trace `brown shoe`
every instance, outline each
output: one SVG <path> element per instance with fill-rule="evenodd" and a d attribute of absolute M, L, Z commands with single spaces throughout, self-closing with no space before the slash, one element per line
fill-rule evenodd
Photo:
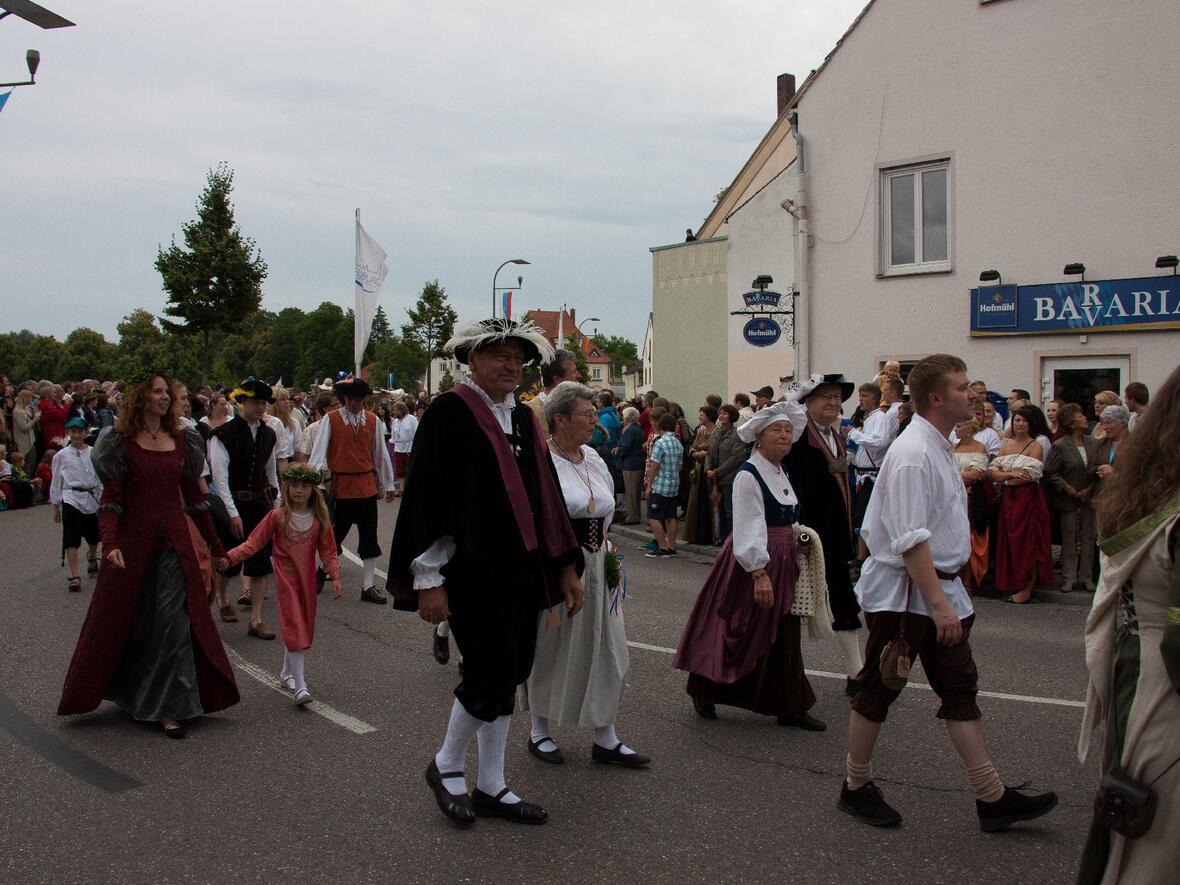
<path fill-rule="evenodd" d="M 274 640 L 275 634 L 271 631 L 260 621 L 257 625 L 249 624 L 248 631 L 248 635 L 265 640 Z"/>
<path fill-rule="evenodd" d="M 239 620 L 238 614 L 232 605 L 227 604 L 220 607 L 220 616 L 222 621 L 228 623 L 233 623 Z"/>

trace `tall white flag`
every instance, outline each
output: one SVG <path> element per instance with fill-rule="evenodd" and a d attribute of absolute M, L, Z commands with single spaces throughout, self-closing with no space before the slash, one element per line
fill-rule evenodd
<path fill-rule="evenodd" d="M 354 360 L 356 374 L 359 378 L 364 351 L 369 341 L 379 293 L 388 272 L 385 252 L 360 225 L 359 207 L 356 211 L 356 256 L 354 334 Z"/>

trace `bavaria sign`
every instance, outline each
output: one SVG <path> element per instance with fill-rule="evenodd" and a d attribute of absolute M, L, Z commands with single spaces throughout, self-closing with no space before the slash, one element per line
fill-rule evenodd
<path fill-rule="evenodd" d="M 1144 278 L 1020 286 L 1011 285 L 984 287 L 971 290 L 970 335 L 977 336 L 1113 332 L 1180 329 L 1180 277 L 1157 276 Z"/>
<path fill-rule="evenodd" d="M 746 292 L 742 297 L 747 307 L 779 307 L 782 297 L 781 293 L 769 291 L 756 291 Z"/>

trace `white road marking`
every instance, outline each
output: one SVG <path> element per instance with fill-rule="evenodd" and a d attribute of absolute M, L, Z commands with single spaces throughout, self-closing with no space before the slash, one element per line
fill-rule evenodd
<path fill-rule="evenodd" d="M 314 700 L 304 707 L 355 734 L 361 735 L 371 733 L 377 730 L 374 726 L 340 711 L 321 701 Z M 290 694 L 277 677 L 261 667 L 247 660 L 232 648 L 226 647 L 226 652 L 232 663 L 239 669 L 264 685 L 273 689 L 289 698 Z"/>
<path fill-rule="evenodd" d="M 1084 709 L 1084 702 L 1055 698 L 1031 696 L 1001 692 L 979 691 L 977 696 L 1021 702 Z M 676 649 L 628 640 L 628 647 L 666 654 L 674 654 Z M 843 680 L 847 678 L 845 674 L 817 670 L 805 669 L 805 673 L 810 676 Z M 363 561 L 349 550 L 343 549 L 343 555 L 356 564 L 361 565 Z M 924 690 L 933 690 L 929 684 L 910 681 L 909 686 Z M 377 569 L 376 574 L 384 579 L 387 574 Z"/>
<path fill-rule="evenodd" d="M 1085 703 L 1065 699 L 1030 696 L 1001 692 L 979 691 L 978 696 L 983 697 L 1037 704 L 1059 706 L 1073 708 L 1085 708 Z M 628 641 L 628 646 L 633 648 L 667 654 L 674 654 L 676 649 L 632 641 Z M 847 678 L 845 674 L 819 670 L 805 669 L 805 673 L 810 676 L 843 680 Z M 926 690 L 933 690 L 929 684 L 911 681 L 907 684 L 911 687 Z"/>

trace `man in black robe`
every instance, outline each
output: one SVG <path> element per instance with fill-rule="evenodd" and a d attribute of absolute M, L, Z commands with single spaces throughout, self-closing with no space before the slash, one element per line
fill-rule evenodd
<path fill-rule="evenodd" d="M 833 429 L 840 417 L 842 403 L 852 395 L 855 385 L 840 374 L 814 375 L 789 385 L 785 396 L 803 404 L 808 414 L 808 430 L 802 439 L 794 445 L 784 461 L 791 483 L 800 501 L 800 522 L 816 531 L 823 545 L 829 602 L 834 617 L 833 630 L 846 664 L 846 692 L 851 698 L 860 689 L 856 677 L 863 665 L 859 636 L 861 626 L 859 605 L 854 594 L 849 568 L 853 555 L 851 508 L 847 451 L 841 434 Z"/>
<path fill-rule="evenodd" d="M 539 611 L 563 599 L 571 616 L 581 608 L 580 553 L 541 430 L 530 407 L 516 403 L 513 395 L 526 363 L 551 359 L 554 351 L 542 332 L 531 324 L 492 319 L 462 330 L 444 346 L 472 372 L 450 391 L 437 397 L 424 415 L 416 433 L 392 547 L 387 586 L 398 609 L 418 611 L 423 620 L 435 625 L 447 619 L 464 662 L 444 744 L 427 767 L 426 778 L 444 815 L 462 827 L 481 817 L 500 817 L 523 823 L 543 823 L 548 816 L 542 807 L 521 801 L 505 786 L 504 757 L 517 686 L 526 680 L 532 668 Z M 466 749 L 473 735 L 479 738 L 478 788 L 469 796 L 463 772 Z"/>

